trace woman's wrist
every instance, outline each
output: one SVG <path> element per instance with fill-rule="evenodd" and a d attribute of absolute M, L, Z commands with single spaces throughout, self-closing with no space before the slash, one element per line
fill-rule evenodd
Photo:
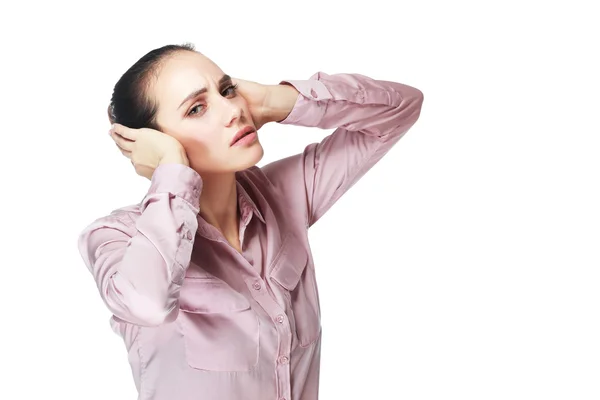
<path fill-rule="evenodd" d="M 189 167 L 189 161 L 185 152 L 182 148 L 177 148 L 168 151 L 165 153 L 159 162 L 159 165 L 166 164 L 175 163 L 182 164 Z"/>
<path fill-rule="evenodd" d="M 267 104 L 265 108 L 265 119 L 269 122 L 280 122 L 286 119 L 294 107 L 298 97 L 299 93 L 294 86 L 287 84 L 280 84 L 276 85 L 268 85 Z"/>

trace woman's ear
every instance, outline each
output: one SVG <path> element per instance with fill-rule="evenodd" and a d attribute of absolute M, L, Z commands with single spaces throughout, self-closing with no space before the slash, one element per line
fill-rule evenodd
<path fill-rule="evenodd" d="M 108 117 L 110 124 L 114 124 L 116 122 L 115 119 L 116 119 L 114 115 L 113 106 L 112 104 L 109 104 L 107 111 Z"/>

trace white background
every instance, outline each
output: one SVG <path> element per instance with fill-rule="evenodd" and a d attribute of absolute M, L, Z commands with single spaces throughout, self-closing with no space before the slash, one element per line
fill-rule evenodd
<path fill-rule="evenodd" d="M 136 399 L 136 394 L 122 341 L 109 329 L 109 316 L 76 249 L 77 234 L 91 221 L 115 208 L 140 201 L 149 183 L 137 175 L 107 135 L 106 109 L 113 86 L 123 72 L 147 51 L 171 43 L 192 42 L 231 75 L 270 84 L 285 79 L 306 79 L 316 72 L 356 72 L 379 79 L 399 81 L 417 87 L 426 95 L 420 119 L 395 148 L 310 231 L 323 308 L 324 332 L 320 399 L 527 399 L 600 399 L 600 223 L 599 24 L 591 2 L 357 1 L 311 1 L 115 2 L 4 2 L 0 11 L 1 49 L 1 264 L 0 399 Z M 322 139 L 329 131 L 269 124 L 260 131 L 266 154 L 260 165 L 302 150 L 305 145 Z"/>

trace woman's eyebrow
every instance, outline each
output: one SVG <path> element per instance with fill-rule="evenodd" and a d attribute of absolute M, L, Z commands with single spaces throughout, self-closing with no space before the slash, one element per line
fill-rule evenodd
<path fill-rule="evenodd" d="M 206 92 L 208 88 L 204 87 L 203 87 L 192 92 L 182 101 L 178 108 L 178 109 L 190 100 Z M 231 78 L 229 75 L 225 74 L 219 81 L 218 83 L 220 88 L 221 87 L 226 83 L 231 82 Z"/>
<path fill-rule="evenodd" d="M 229 75 L 225 74 L 219 81 L 219 87 L 220 87 L 227 83 L 231 82 L 232 78 Z"/>

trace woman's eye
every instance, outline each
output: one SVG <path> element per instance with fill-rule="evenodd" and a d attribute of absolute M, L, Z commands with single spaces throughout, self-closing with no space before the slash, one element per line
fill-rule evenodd
<path fill-rule="evenodd" d="M 223 93 L 224 96 L 233 95 L 236 93 L 237 85 L 237 84 L 235 85 L 231 85 L 226 88 Z"/>
<path fill-rule="evenodd" d="M 203 107 L 203 106 L 199 104 L 190 109 L 190 113 L 189 111 L 188 115 L 193 115 L 197 114 L 201 112 L 201 107 Z"/>

